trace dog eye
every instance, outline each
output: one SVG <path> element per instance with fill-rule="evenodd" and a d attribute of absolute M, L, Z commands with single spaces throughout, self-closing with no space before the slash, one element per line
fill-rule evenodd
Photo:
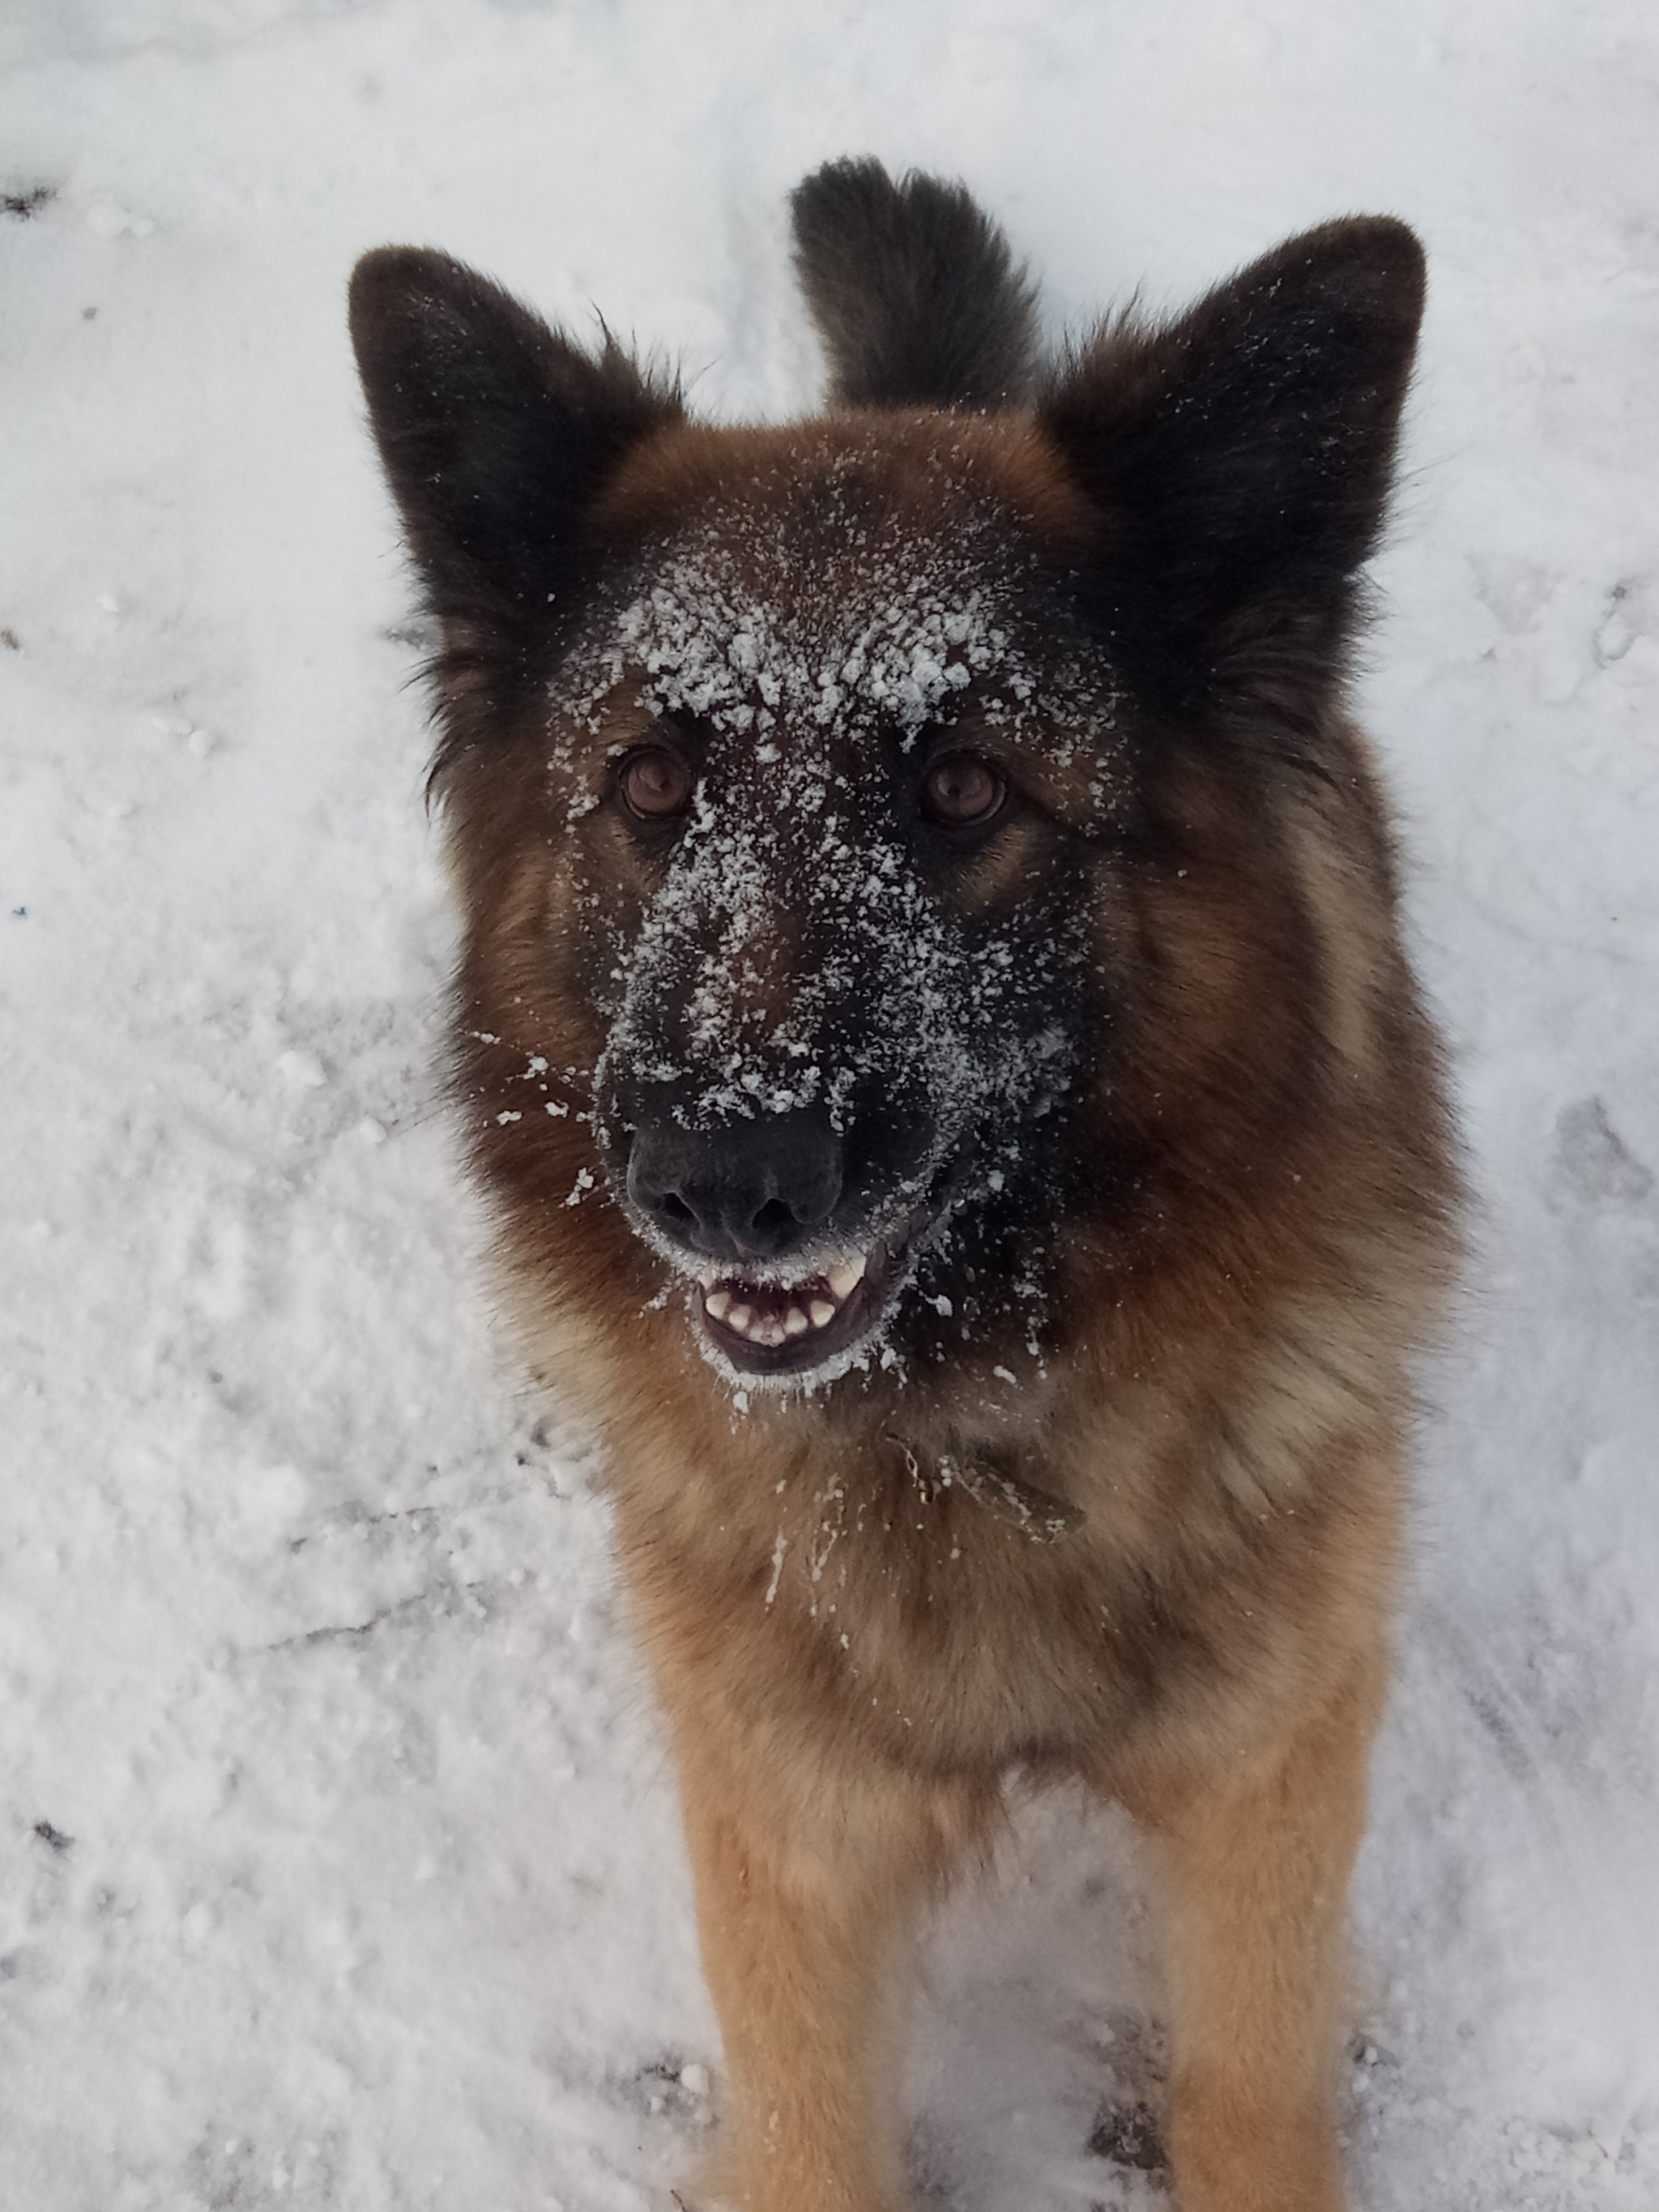
<path fill-rule="evenodd" d="M 634 751 L 623 762 L 618 776 L 618 787 L 628 811 L 642 820 L 661 820 L 681 814 L 688 808 L 695 786 L 691 769 L 674 754 L 661 747 L 645 747 Z"/>
<path fill-rule="evenodd" d="M 969 753 L 949 754 L 933 764 L 923 780 L 920 795 L 921 810 L 930 821 L 945 827 L 972 827 L 990 821 L 1000 810 L 1006 797 L 1006 786 L 1002 777 L 987 762 Z"/>

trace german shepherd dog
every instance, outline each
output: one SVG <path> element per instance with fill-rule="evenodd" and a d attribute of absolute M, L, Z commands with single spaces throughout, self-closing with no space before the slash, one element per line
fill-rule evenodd
<path fill-rule="evenodd" d="M 454 1001 L 454 1089 L 535 1370 L 585 1405 L 605 1437 L 622 1571 L 671 1731 L 725 2067 L 724 2121 L 704 2197 L 756 2212 L 896 2212 L 906 2201 L 892 2051 L 895 1980 L 925 1900 L 994 1837 L 1009 1778 L 1081 1777 L 1144 1830 L 1164 1910 L 1170 2075 L 1163 2129 L 1183 2212 L 1334 2212 L 1342 2201 L 1334 2114 L 1346 1893 L 1387 1674 L 1413 1357 L 1431 1328 L 1452 1257 L 1457 1177 L 1437 1048 L 1400 947 L 1389 819 L 1344 691 L 1423 303 L 1422 252 L 1396 220 L 1344 219 L 1293 239 L 1161 327 L 1127 313 L 1046 368 L 1036 358 L 1035 295 L 1000 234 L 959 185 L 842 160 L 793 193 L 794 254 L 830 372 L 826 411 L 788 427 L 708 427 L 611 340 L 584 351 L 483 277 L 430 250 L 372 252 L 354 275 L 351 325 L 374 432 L 441 647 L 432 669 L 441 732 L 433 774 L 466 925 Z"/>

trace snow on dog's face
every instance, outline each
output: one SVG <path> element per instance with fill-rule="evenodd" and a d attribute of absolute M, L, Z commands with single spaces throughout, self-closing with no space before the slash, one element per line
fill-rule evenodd
<path fill-rule="evenodd" d="M 907 1303 L 966 1330 L 989 1297 L 1007 1304 L 1017 1227 L 1050 1220 L 1065 1166 L 1065 1108 L 1097 1028 L 1079 872 L 1082 851 L 1109 818 L 1120 775 L 1109 691 L 1006 521 L 968 484 L 929 485 L 930 528 L 884 496 L 880 468 L 845 450 L 693 514 L 623 568 L 589 613 L 553 684 L 556 787 L 563 798 L 592 999 L 605 1028 L 592 1093 L 596 1131 L 614 1194 L 637 1231 L 687 1285 L 691 1325 L 715 1364 L 745 1378 L 824 1380 L 904 1345 Z"/>

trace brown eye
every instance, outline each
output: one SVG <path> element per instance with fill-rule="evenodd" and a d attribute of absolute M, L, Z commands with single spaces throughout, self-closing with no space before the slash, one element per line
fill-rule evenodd
<path fill-rule="evenodd" d="M 630 753 L 621 767 L 618 781 L 624 804 L 633 815 L 645 820 L 665 819 L 684 812 L 690 804 L 695 783 L 691 770 L 674 754 L 662 748 L 647 747 Z"/>
<path fill-rule="evenodd" d="M 1001 776 L 988 763 L 972 754 L 960 753 L 945 757 L 928 770 L 921 789 L 921 809 L 929 820 L 945 827 L 971 827 L 988 822 L 1002 808 L 1007 788 Z"/>

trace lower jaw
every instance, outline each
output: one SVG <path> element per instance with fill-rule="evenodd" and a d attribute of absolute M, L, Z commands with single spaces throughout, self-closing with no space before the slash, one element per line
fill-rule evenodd
<path fill-rule="evenodd" d="M 702 1310 L 695 1322 L 705 1345 L 723 1365 L 745 1378 L 762 1382 L 809 1376 L 821 1370 L 847 1364 L 873 1334 L 885 1310 L 888 1275 L 885 1270 L 878 1279 L 867 1273 L 850 1291 L 833 1320 L 823 1328 L 773 1346 L 763 1346 L 723 1326 Z"/>

